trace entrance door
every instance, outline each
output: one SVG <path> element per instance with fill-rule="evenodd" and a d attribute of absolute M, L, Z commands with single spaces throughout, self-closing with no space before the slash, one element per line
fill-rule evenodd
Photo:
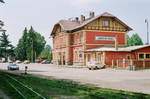
<path fill-rule="evenodd" d="M 65 54 L 64 52 L 63 59 L 63 65 L 65 65 Z"/>
<path fill-rule="evenodd" d="M 62 60 L 61 54 L 60 52 L 59 54 L 58 65 L 62 65 L 61 58 Z"/>
<path fill-rule="evenodd" d="M 102 58 L 103 59 L 102 57 L 102 53 L 98 53 L 98 63 L 100 64 L 104 63 L 103 62 Z"/>
<path fill-rule="evenodd" d="M 91 54 L 85 54 L 86 58 L 85 56 L 86 60 L 86 65 L 88 65 L 91 59 Z"/>

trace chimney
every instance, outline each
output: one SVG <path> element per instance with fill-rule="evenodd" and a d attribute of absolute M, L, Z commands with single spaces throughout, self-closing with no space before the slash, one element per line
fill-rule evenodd
<path fill-rule="evenodd" d="M 89 17 L 91 18 L 95 17 L 95 13 L 94 12 L 90 12 Z"/>
<path fill-rule="evenodd" d="M 79 18 L 77 17 L 75 17 L 75 21 L 78 22 L 79 22 Z"/>
<path fill-rule="evenodd" d="M 115 38 L 115 46 L 116 52 L 118 50 L 118 46 L 117 35 Z"/>
<path fill-rule="evenodd" d="M 85 21 L 85 16 L 83 15 L 81 15 L 81 22 Z"/>

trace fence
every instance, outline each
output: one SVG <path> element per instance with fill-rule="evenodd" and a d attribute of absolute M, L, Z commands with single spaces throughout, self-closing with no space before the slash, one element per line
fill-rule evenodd
<path fill-rule="evenodd" d="M 142 69 L 150 69 L 150 60 L 128 60 L 122 59 L 124 60 L 112 60 L 112 68 L 116 68 L 125 69 L 137 69 L 135 70 Z"/>

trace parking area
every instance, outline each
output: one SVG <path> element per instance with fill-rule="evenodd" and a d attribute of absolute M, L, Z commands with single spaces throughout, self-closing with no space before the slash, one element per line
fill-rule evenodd
<path fill-rule="evenodd" d="M 31 75 L 32 74 L 40 76 L 48 76 L 53 77 L 59 79 L 67 79 L 79 82 L 85 84 L 91 84 L 95 85 L 99 87 L 109 88 L 123 90 L 139 92 L 146 93 L 150 94 L 150 70 L 133 71 L 123 70 L 108 69 L 94 70 L 89 70 L 86 68 L 69 68 L 65 67 L 57 66 L 50 64 L 27 64 L 27 65 L 23 64 L 19 64 L 20 66 L 20 71 L 12 71 L 15 72 L 23 72 L 26 65 L 27 66 L 28 66 L 28 71 Z M 0 63 L 0 69 L 6 70 L 8 64 L 6 64 Z"/>

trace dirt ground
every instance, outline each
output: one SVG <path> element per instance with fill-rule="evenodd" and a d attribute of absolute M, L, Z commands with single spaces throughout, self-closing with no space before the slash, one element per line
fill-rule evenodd
<path fill-rule="evenodd" d="M 89 70 L 86 68 L 70 68 L 58 66 L 50 64 L 26 64 L 28 65 L 23 64 L 19 64 L 21 72 L 24 72 L 25 65 L 26 66 L 28 66 L 28 72 L 31 74 L 45 76 L 50 76 L 59 79 L 67 79 L 79 82 L 85 84 L 91 84 L 95 85 L 99 87 L 115 89 L 130 91 L 146 93 L 150 94 L 150 70 L 131 71 L 127 70 L 106 69 L 96 70 Z M 8 64 L 4 64 L 0 63 L 0 69 L 6 70 Z M 12 71 L 15 72 L 20 72 L 20 71 Z"/>

